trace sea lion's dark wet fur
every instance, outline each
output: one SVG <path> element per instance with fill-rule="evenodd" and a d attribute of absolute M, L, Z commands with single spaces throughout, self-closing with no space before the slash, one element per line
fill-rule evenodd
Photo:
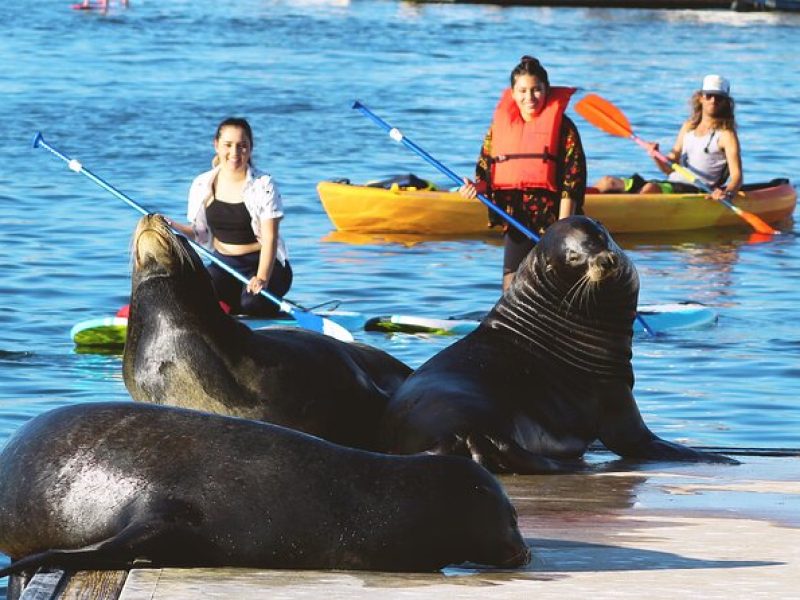
<path fill-rule="evenodd" d="M 132 295 L 123 363 L 123 378 L 132 397 L 139 401 L 171 405 L 272 422 L 307 432 L 344 445 L 373 449 L 379 419 L 392 392 L 412 370 L 387 353 L 364 344 L 343 342 L 315 332 L 290 327 L 256 332 L 221 310 L 204 264 L 185 238 L 174 234 L 158 214 L 142 217 L 134 235 Z"/>
<path fill-rule="evenodd" d="M 644 424 L 632 393 L 634 378 L 631 363 L 631 342 L 638 295 L 638 277 L 632 263 L 598 223 L 588 218 L 575 216 L 553 224 L 520 267 L 511 286 L 476 330 L 431 358 L 401 385 L 392 397 L 381 429 L 386 451 L 404 453 L 426 451 L 467 455 L 496 472 L 539 473 L 568 471 L 581 467 L 580 458 L 596 438 L 621 457 L 644 460 L 735 462 L 723 456 L 701 452 L 658 438 Z"/>
<path fill-rule="evenodd" d="M 128 402 L 79 404 L 55 409 L 32 419 L 17 431 L 0 455 L 0 550 L 17 562 L 0 571 L 1 576 L 48 566 L 77 570 L 143 567 L 231 567 L 408 571 L 432 571 L 450 564 L 469 562 L 511 568 L 526 564 L 531 554 L 519 532 L 515 510 L 495 478 L 479 465 L 459 457 L 391 456 L 343 447 L 277 425 L 177 408 Z"/>

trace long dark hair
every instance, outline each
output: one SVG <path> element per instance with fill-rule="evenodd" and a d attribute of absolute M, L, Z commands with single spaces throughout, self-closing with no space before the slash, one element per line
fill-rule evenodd
<path fill-rule="evenodd" d="M 248 158 L 248 165 L 252 167 L 252 152 L 254 148 L 254 139 L 251 126 L 246 119 L 237 117 L 228 117 L 218 124 L 214 138 L 216 142 L 219 141 L 222 131 L 225 127 L 234 127 L 243 130 L 250 143 L 250 155 Z M 218 160 L 216 155 L 212 161 L 212 165 L 216 166 Z"/>
<path fill-rule="evenodd" d="M 510 80 L 511 87 L 513 87 L 518 77 L 522 75 L 529 75 L 535 77 L 544 83 L 547 89 L 550 87 L 548 74 L 537 58 L 526 55 L 521 57 L 519 64 L 511 71 Z"/>
<path fill-rule="evenodd" d="M 714 120 L 714 128 L 716 129 L 736 131 L 735 112 L 735 103 L 733 98 L 728 95 L 721 95 L 718 101 L 720 105 L 718 114 Z M 691 112 L 689 119 L 690 126 L 692 130 L 697 128 L 702 118 L 702 109 L 701 98 L 703 95 L 703 91 L 697 91 L 692 96 L 689 101 Z"/>

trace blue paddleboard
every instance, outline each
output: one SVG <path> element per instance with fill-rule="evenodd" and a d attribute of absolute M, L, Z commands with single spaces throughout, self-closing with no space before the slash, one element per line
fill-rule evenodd
<path fill-rule="evenodd" d="M 661 332 L 702 327 L 712 324 L 717 321 L 717 313 L 712 309 L 699 303 L 671 303 L 673 304 L 641 305 L 638 311 L 641 317 L 654 332 Z M 375 331 L 448 335 L 464 335 L 477 328 L 480 321 L 476 319 L 458 319 L 454 318 L 442 319 L 403 315 L 376 316 L 367 320 L 364 327 L 367 331 Z M 634 333 L 645 332 L 642 323 L 637 319 L 634 323 Z"/>

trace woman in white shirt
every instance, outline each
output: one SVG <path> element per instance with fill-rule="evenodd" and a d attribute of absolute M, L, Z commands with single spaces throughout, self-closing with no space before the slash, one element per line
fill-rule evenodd
<path fill-rule="evenodd" d="M 278 311 L 277 305 L 258 293 L 264 288 L 277 297 L 283 297 L 289 290 L 293 277 L 285 245 L 279 234 L 279 225 L 284 213 L 280 194 L 271 176 L 256 169 L 252 164 L 253 138 L 252 131 L 247 121 L 240 118 L 227 118 L 218 125 L 214 140 L 215 155 L 212 169 L 196 177 L 189 190 L 187 214 L 190 224 L 170 223 L 174 228 L 213 251 L 214 256 L 249 279 L 246 286 L 214 263 L 207 267 L 215 286 L 219 299 L 229 306 L 231 313 L 264 316 L 275 315 Z"/>

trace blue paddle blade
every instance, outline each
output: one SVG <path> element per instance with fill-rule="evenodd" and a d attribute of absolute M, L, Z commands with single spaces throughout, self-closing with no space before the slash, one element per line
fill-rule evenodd
<path fill-rule="evenodd" d="M 288 311 L 301 327 L 336 338 L 341 341 L 350 342 L 354 341 L 354 337 L 347 329 L 331 320 L 320 316 L 310 312 L 300 310 L 293 307 Z"/>

